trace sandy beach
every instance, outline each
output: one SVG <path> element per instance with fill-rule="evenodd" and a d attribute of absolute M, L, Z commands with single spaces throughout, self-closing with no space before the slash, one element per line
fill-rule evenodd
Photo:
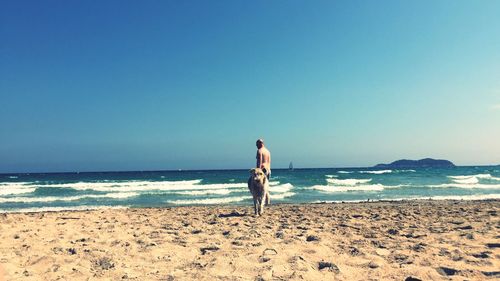
<path fill-rule="evenodd" d="M 154 208 L 0 214 L 0 272 L 5 280 L 492 280 L 500 277 L 500 200 L 486 201 L 414 201 L 291 205 L 270 205 L 262 217 L 253 217 L 251 206 Z"/>

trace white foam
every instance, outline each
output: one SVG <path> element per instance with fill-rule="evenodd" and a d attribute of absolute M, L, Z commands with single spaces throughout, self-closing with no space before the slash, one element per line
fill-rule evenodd
<path fill-rule="evenodd" d="M 460 179 L 456 179 L 452 180 L 456 183 L 463 184 L 475 184 L 479 182 L 479 179 L 475 177 L 472 177 L 468 178 Z"/>
<path fill-rule="evenodd" d="M 396 170 L 396 172 L 416 172 L 416 170 L 410 169 L 406 170 Z"/>
<path fill-rule="evenodd" d="M 384 189 L 398 188 L 405 187 L 410 187 L 413 185 L 409 184 L 401 184 L 397 185 L 383 185 Z"/>
<path fill-rule="evenodd" d="M 31 193 L 35 191 L 37 189 L 35 188 L 1 188 L 0 191 L 0 196 L 11 195 L 23 194 L 27 193 Z"/>
<path fill-rule="evenodd" d="M 349 186 L 353 186 L 359 184 L 367 183 L 371 181 L 373 179 L 335 179 L 329 178 L 331 179 L 326 179 L 327 182 L 336 185 Z"/>
<path fill-rule="evenodd" d="M 234 190 L 226 189 L 216 189 L 212 190 L 199 190 L 183 191 L 175 192 L 176 194 L 185 195 L 197 196 L 202 195 L 216 194 L 217 195 L 226 195 L 231 193 L 232 192 L 238 191 L 240 190 L 232 189 Z"/>
<path fill-rule="evenodd" d="M 32 182 L 2 182 L 4 183 L 0 183 L 0 196 L 11 195 L 29 193 L 33 192 L 36 190 L 36 186 L 31 183 Z"/>
<path fill-rule="evenodd" d="M 201 183 L 202 182 L 201 178 L 196 180 L 172 181 L 114 181 L 92 182 L 78 182 L 74 183 L 54 184 L 48 184 L 45 186 L 60 187 L 76 188 L 107 187 L 126 187 L 133 186 L 131 187 L 140 186 L 171 186 L 192 185 Z"/>
<path fill-rule="evenodd" d="M 482 179 L 493 180 L 500 181 L 500 178 L 496 177 L 494 177 L 490 174 L 477 174 L 473 175 L 468 175 L 452 176 L 448 176 L 448 178 L 450 178 L 455 181 L 464 181 L 468 180 L 473 181 L 473 179 L 477 179 L 475 180 Z M 461 182 L 464 183 L 466 182 Z"/>
<path fill-rule="evenodd" d="M 325 177 L 330 178 L 334 178 L 338 176 L 336 175 L 325 175 Z"/>
<path fill-rule="evenodd" d="M 281 184 L 280 183 L 280 181 L 271 181 L 269 182 L 270 186 L 277 185 Z"/>
<path fill-rule="evenodd" d="M 336 173 L 347 174 L 353 173 L 353 171 L 339 171 Z"/>
<path fill-rule="evenodd" d="M 240 188 L 247 187 L 247 183 L 236 183 L 214 184 L 200 184 L 202 180 L 194 180 L 190 181 L 144 181 L 136 182 L 138 181 L 118 182 L 82 182 L 70 184 L 58 184 L 46 185 L 46 186 L 58 188 L 70 188 L 78 190 L 91 190 L 105 192 L 109 192 L 118 191 L 122 192 L 129 191 L 150 191 L 154 190 L 167 191 L 190 190 L 226 189 L 229 188 Z"/>
<path fill-rule="evenodd" d="M 289 183 L 284 184 L 275 186 L 270 186 L 270 192 L 275 193 L 273 192 L 283 193 L 287 192 L 293 188 L 293 185 Z"/>
<path fill-rule="evenodd" d="M 371 185 L 366 185 L 346 186 L 342 186 L 320 185 L 316 185 L 308 188 L 308 189 L 319 190 L 317 191 L 328 192 L 338 192 L 359 191 L 380 191 L 384 189 L 384 186 L 380 184 L 373 184 Z"/>
<path fill-rule="evenodd" d="M 364 173 L 375 174 L 379 174 L 392 173 L 392 170 L 377 170 L 373 171 L 359 171 L 359 173 Z"/>
<path fill-rule="evenodd" d="M 483 200 L 500 199 L 500 194 L 484 194 L 480 195 L 476 195 L 454 196 L 441 196 L 419 197 L 412 197 L 390 198 L 370 199 L 370 202 L 387 201 L 401 201 L 410 200 L 414 201 L 423 200 L 462 200 L 466 201 L 475 200 Z M 365 198 L 364 200 L 327 200 L 329 201 L 322 200 L 318 200 L 311 203 L 338 203 L 342 202 L 355 203 L 368 202 Z"/>
<path fill-rule="evenodd" d="M 227 183 L 225 184 L 213 184 L 195 185 L 175 186 L 160 188 L 160 190 L 167 190 L 165 191 L 174 190 L 214 190 L 219 189 L 236 188 L 236 189 L 249 187 L 247 183 Z"/>
<path fill-rule="evenodd" d="M 239 197 L 235 197 L 217 198 L 202 199 L 188 200 L 177 200 L 167 201 L 167 203 L 179 205 L 198 205 L 198 204 L 202 205 L 223 204 L 238 202 L 248 199 L 249 199 L 253 198 L 250 196 L 243 196 Z"/>
<path fill-rule="evenodd" d="M 448 184 L 430 185 L 427 187 L 438 188 L 455 188 L 476 189 L 496 189 L 500 188 L 500 184 L 474 184 L 454 183 L 450 183 Z"/>
<path fill-rule="evenodd" d="M 0 182 L 0 189 L 3 186 L 22 186 L 31 185 L 34 183 L 32 182 Z"/>
<path fill-rule="evenodd" d="M 474 177 L 485 179 L 491 179 L 500 180 L 500 178 L 491 177 L 493 176 L 490 174 L 478 174 L 473 176 L 476 176 Z"/>
<path fill-rule="evenodd" d="M 42 212 L 66 211 L 84 211 L 89 210 L 112 209 L 126 209 L 130 207 L 126 206 L 65 206 L 63 207 L 39 207 L 29 208 L 7 209 L 0 209 L 0 213 L 21 213 Z"/>
<path fill-rule="evenodd" d="M 10 176 L 8 178 L 12 179 L 16 179 L 19 177 L 15 176 Z"/>
<path fill-rule="evenodd" d="M 466 176 L 460 175 L 462 176 L 448 176 L 448 178 L 455 179 L 467 179 L 472 177 L 474 176 Z"/>
<path fill-rule="evenodd" d="M 296 194 L 293 192 L 286 192 L 285 193 L 275 194 L 271 194 L 270 196 L 272 201 L 273 200 L 281 200 L 288 197 L 294 196 Z"/>
<path fill-rule="evenodd" d="M 86 195 L 76 196 L 58 197 L 54 196 L 40 197 L 20 197 L 4 198 L 0 198 L 0 203 L 27 203 L 44 202 L 67 201 L 75 201 L 83 199 L 94 198 L 105 198 L 118 199 L 122 199 L 130 197 L 138 196 L 140 194 L 133 192 L 119 193 L 111 193 L 99 195 Z"/>
<path fill-rule="evenodd" d="M 500 194 L 480 194 L 482 195 L 477 195 L 453 196 L 454 195 L 448 196 L 435 196 L 429 197 L 429 199 L 438 200 L 476 200 L 495 199 L 500 199 Z"/>
<path fill-rule="evenodd" d="M 477 174 L 473 175 L 467 175 L 451 176 L 447 176 L 455 183 L 451 184 L 447 184 L 435 186 L 431 186 L 434 187 L 450 187 L 471 188 L 496 188 L 497 185 L 485 184 L 479 184 L 480 179 L 500 181 L 500 178 L 494 177 L 490 175 L 492 174 Z"/>

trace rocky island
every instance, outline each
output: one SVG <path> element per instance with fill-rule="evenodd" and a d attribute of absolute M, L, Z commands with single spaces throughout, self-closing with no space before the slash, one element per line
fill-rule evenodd
<path fill-rule="evenodd" d="M 389 168 L 393 169 L 406 168 L 450 168 L 455 166 L 451 161 L 438 159 L 426 158 L 425 159 L 415 160 L 410 160 L 404 159 L 395 161 L 389 164 L 378 164 L 373 167 L 377 168 L 385 168 L 383 169 Z"/>

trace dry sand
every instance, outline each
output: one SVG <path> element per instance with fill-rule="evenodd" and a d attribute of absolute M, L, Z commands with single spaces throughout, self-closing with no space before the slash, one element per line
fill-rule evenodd
<path fill-rule="evenodd" d="M 192 207 L 50 212 L 21 214 L 0 214 L 0 270 L 6 280 L 409 280 L 491 280 L 500 278 L 500 222 L 499 217 L 500 201 L 422 201 L 328 204 L 278 205 L 269 206 L 262 217 L 253 217 L 251 206 L 233 207 Z"/>

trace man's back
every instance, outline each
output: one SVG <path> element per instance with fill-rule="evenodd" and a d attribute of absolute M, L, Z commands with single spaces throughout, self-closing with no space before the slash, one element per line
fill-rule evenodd
<path fill-rule="evenodd" d="M 263 146 L 264 147 L 259 148 L 257 152 L 257 166 L 260 168 L 265 168 L 268 174 L 271 170 L 271 155 L 269 150 Z"/>
<path fill-rule="evenodd" d="M 257 150 L 256 160 L 256 167 L 265 170 L 265 172 L 268 178 L 269 179 L 271 171 L 271 155 L 268 149 L 264 146 L 264 142 L 261 138 L 256 141 Z"/>

